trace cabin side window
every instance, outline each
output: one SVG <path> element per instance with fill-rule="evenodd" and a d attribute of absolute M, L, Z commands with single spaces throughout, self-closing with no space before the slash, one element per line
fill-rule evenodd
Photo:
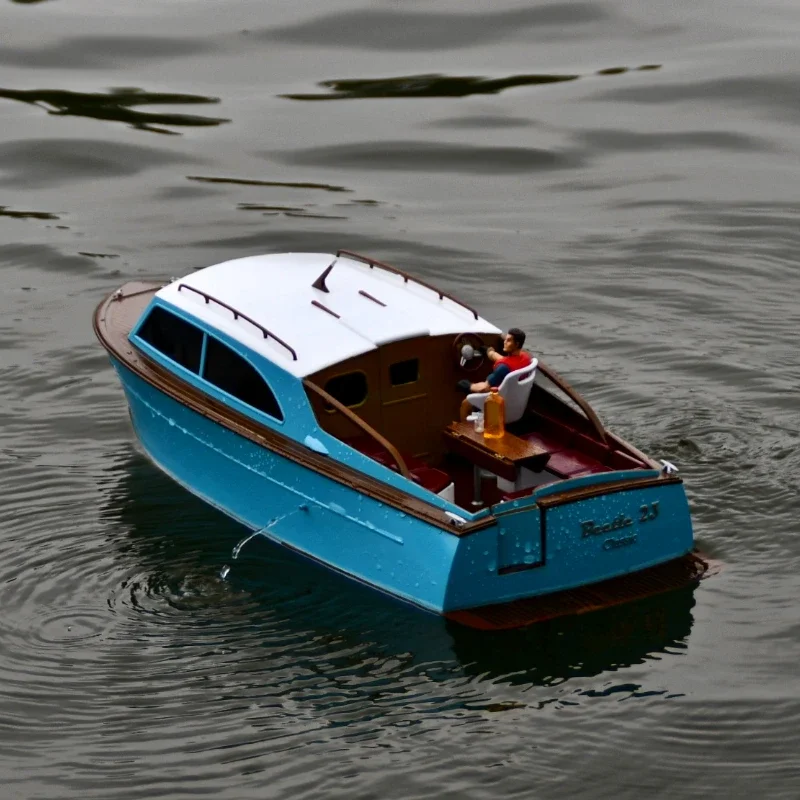
<path fill-rule="evenodd" d="M 368 387 L 366 374 L 362 370 L 331 377 L 324 386 L 325 391 L 345 406 L 352 408 L 361 405 L 367 399 Z M 327 405 L 328 410 L 333 410 L 331 406 Z"/>
<path fill-rule="evenodd" d="M 419 358 L 414 358 L 394 363 L 389 366 L 389 372 L 390 382 L 392 386 L 399 386 L 414 383 L 419 379 Z"/>
<path fill-rule="evenodd" d="M 160 306 L 154 306 L 137 332 L 138 336 L 168 358 L 194 373 L 199 373 L 204 333 L 193 325 Z"/>
<path fill-rule="evenodd" d="M 265 413 L 278 420 L 283 421 L 283 415 L 274 394 L 261 375 L 249 362 L 229 347 L 213 337 L 209 336 L 207 342 L 203 378 L 217 387 L 250 406 Z"/>

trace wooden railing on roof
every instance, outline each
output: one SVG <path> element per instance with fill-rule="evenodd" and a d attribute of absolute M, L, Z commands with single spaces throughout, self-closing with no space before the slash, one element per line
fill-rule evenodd
<path fill-rule="evenodd" d="M 304 386 L 315 393 L 342 414 L 351 422 L 376 441 L 389 453 L 396 464 L 399 472 L 403 477 L 410 478 L 410 473 L 404 459 L 394 445 L 345 405 L 323 389 L 307 379 L 303 379 Z"/>
<path fill-rule="evenodd" d="M 376 267 L 402 277 L 405 283 L 411 281 L 428 289 L 436 293 L 440 300 L 446 297 L 453 302 L 461 306 L 471 312 L 476 320 L 480 317 L 475 309 L 451 295 L 424 281 L 401 270 L 389 264 L 360 254 L 349 250 L 338 250 L 336 254 L 337 258 L 343 256 L 363 263 L 372 268 Z"/>
<path fill-rule="evenodd" d="M 262 332 L 264 339 L 271 337 L 290 352 L 294 361 L 298 360 L 296 351 L 282 339 L 271 332 L 262 325 L 240 311 L 211 295 L 184 283 L 180 283 L 177 290 L 186 289 L 196 293 L 204 298 L 206 304 L 213 302 L 230 311 L 233 315 L 235 320 L 240 317 L 248 322 Z"/>

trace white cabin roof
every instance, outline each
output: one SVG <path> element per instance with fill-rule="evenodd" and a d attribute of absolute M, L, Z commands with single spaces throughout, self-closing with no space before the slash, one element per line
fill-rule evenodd
<path fill-rule="evenodd" d="M 156 296 L 211 325 L 300 378 L 390 342 L 427 335 L 457 334 L 462 332 L 501 333 L 498 328 L 448 296 L 440 299 L 439 292 L 399 275 L 345 256 L 321 253 L 293 253 L 245 257 L 207 267 L 168 284 Z M 194 288 L 242 313 L 272 334 L 265 338 L 262 330 L 217 303 L 208 302 Z M 333 268 L 324 280 L 328 293 L 311 286 L 332 262 Z M 339 318 L 312 304 L 314 300 L 339 316 Z M 277 337 L 296 352 L 296 361 L 291 351 L 272 337 Z"/>

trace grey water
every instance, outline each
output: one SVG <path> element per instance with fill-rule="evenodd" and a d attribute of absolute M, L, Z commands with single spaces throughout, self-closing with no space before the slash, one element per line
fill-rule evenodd
<path fill-rule="evenodd" d="M 0 798 L 441 798 L 796 798 L 800 796 L 800 556 L 799 249 L 800 8 L 795 2 L 560 0 L 311 0 L 305 3 L 176 1 L 0 0 Z M 722 569 L 695 589 L 500 635 L 462 629 L 372 593 L 255 537 L 223 581 L 220 570 L 247 531 L 190 496 L 153 468 L 136 446 L 118 384 L 89 324 L 96 302 L 125 281 L 169 278 L 222 260 L 260 252 L 355 249 L 404 267 L 473 304 L 500 325 L 525 328 L 531 349 L 588 396 L 607 426 L 655 456 L 677 464 L 687 485 L 699 545 Z"/>

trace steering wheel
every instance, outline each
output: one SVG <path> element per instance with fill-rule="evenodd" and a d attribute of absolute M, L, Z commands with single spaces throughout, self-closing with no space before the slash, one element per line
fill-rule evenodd
<path fill-rule="evenodd" d="M 469 332 L 458 334 L 453 343 L 453 353 L 459 367 L 466 372 L 473 372 L 479 369 L 483 365 L 485 358 L 485 346 L 483 341 L 477 334 Z"/>

